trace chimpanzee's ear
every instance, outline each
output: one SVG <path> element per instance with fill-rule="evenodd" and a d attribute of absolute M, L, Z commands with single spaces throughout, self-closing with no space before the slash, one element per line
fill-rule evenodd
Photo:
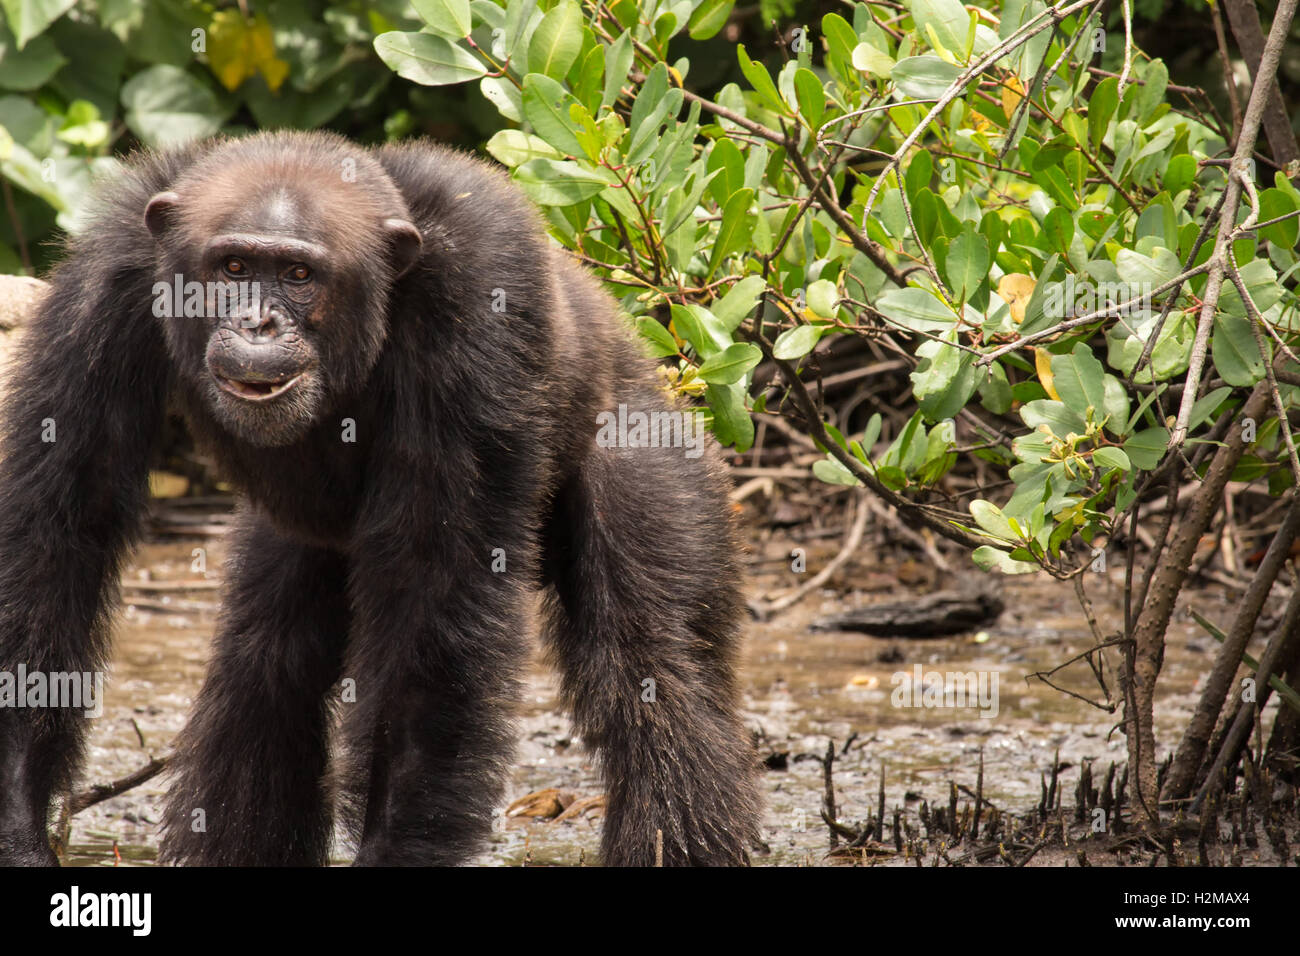
<path fill-rule="evenodd" d="M 422 248 L 422 236 L 414 224 L 404 219 L 388 218 L 382 224 L 391 249 L 391 259 L 394 271 L 394 279 L 403 275 L 416 263 Z"/>
<path fill-rule="evenodd" d="M 176 211 L 179 207 L 180 198 L 175 192 L 165 191 L 154 195 L 146 206 L 144 217 L 145 224 L 155 239 L 161 240 L 170 227 L 174 224 Z"/>

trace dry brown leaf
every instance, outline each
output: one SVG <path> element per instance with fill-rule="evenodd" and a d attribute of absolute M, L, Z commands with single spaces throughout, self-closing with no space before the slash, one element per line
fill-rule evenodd
<path fill-rule="evenodd" d="M 576 795 L 570 791 L 563 791 L 557 788 L 547 788 L 524 795 L 508 806 L 505 812 L 506 817 L 521 817 L 550 819 L 560 816 L 568 806 L 575 801 Z"/>

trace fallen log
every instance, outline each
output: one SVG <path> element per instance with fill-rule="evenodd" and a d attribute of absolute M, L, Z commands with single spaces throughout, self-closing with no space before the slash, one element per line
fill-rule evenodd
<path fill-rule="evenodd" d="M 942 591 L 902 601 L 873 604 L 817 620 L 811 625 L 814 631 L 842 631 L 866 633 L 874 636 L 914 638 L 940 637 L 965 632 L 995 623 L 1005 608 L 1002 599 L 997 593 L 972 590 Z"/>

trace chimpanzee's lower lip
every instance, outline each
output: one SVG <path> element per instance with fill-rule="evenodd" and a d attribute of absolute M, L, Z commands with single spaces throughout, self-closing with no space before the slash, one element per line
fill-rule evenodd
<path fill-rule="evenodd" d="M 256 402 L 268 401 L 284 394 L 292 388 L 302 377 L 301 373 L 284 380 L 272 382 L 239 381 L 214 374 L 218 386 L 228 393 L 244 400 Z"/>

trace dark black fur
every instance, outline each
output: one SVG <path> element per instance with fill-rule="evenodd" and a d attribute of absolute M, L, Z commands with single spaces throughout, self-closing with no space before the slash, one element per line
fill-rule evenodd
<path fill-rule="evenodd" d="M 429 143 L 365 151 L 327 134 L 270 134 L 134 158 L 124 179 L 105 189 L 94 223 L 73 242 L 11 368 L 0 451 L 0 670 L 84 671 L 104 666 L 110 605 L 146 499 L 147 469 L 168 401 L 183 409 L 196 436 L 246 494 L 228 572 L 226 604 L 205 683 L 177 749 L 177 775 L 165 817 L 164 859 L 189 864 L 321 864 L 327 857 L 334 806 L 327 780 L 332 689 L 343 676 L 357 681 L 357 703 L 341 704 L 340 805 L 357 838 L 359 863 L 458 863 L 482 843 L 503 788 L 531 588 L 546 585 L 546 637 L 581 734 L 598 750 L 610 794 L 602 851 L 606 864 L 651 864 L 659 830 L 666 864 L 740 864 L 758 832 L 752 752 L 734 707 L 739 578 L 723 483 L 714 452 L 692 460 L 679 449 L 605 449 L 594 444 L 598 411 L 666 408 L 651 369 L 596 283 L 546 241 L 534 211 L 499 172 Z M 221 405 L 201 362 L 211 320 L 154 318 L 151 284 L 197 267 L 192 240 L 208 226 L 185 220 L 186 209 L 228 209 L 236 227 L 267 230 L 267 196 L 290 200 L 292 230 L 310 230 L 313 202 L 356 209 L 350 233 L 318 236 L 345 264 L 329 283 L 335 309 L 297 330 L 319 360 L 319 373 L 291 420 L 260 423 Z M 44 829 L 51 795 L 73 778 L 84 732 L 81 712 L 0 709 L 0 862 L 52 863 Z M 399 280 L 381 236 L 381 217 L 413 221 L 424 241 L 418 260 Z M 151 227 L 178 216 L 174 241 L 154 242 L 143 216 L 152 196 L 177 193 L 151 212 Z M 329 175 L 345 159 L 361 171 L 353 182 Z M 492 549 L 505 549 L 509 573 L 491 573 Z M 506 313 L 492 312 L 493 289 L 505 289 Z M 40 441 L 44 420 L 56 421 L 57 441 Z M 355 443 L 340 440 L 345 418 L 355 420 Z M 644 679 L 656 681 L 656 701 L 642 702 Z M 191 828 L 194 808 L 205 813 L 206 832 Z M 226 194 L 241 182 L 256 202 Z"/>

